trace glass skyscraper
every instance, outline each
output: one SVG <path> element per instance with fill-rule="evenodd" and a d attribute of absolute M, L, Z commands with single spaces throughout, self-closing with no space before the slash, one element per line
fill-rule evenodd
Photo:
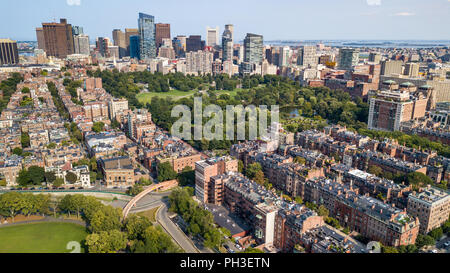
<path fill-rule="evenodd" d="M 254 34 L 248 33 L 244 41 L 244 62 L 247 62 L 251 64 L 260 64 L 263 60 L 263 36 Z"/>
<path fill-rule="evenodd" d="M 155 27 L 155 23 L 154 16 L 145 14 L 143 13 L 139 13 L 138 26 L 139 30 L 140 42 L 140 59 L 149 59 L 156 58 L 157 54 L 156 50 Z"/>
<path fill-rule="evenodd" d="M 231 61 L 233 57 L 233 36 L 232 32 L 228 29 L 225 29 L 225 30 L 222 37 L 222 41 L 223 57 L 223 61 Z"/>
<path fill-rule="evenodd" d="M 133 58 L 140 59 L 140 36 L 136 35 L 132 36 L 130 36 L 130 42 L 129 40 L 130 48 L 130 57 Z"/>

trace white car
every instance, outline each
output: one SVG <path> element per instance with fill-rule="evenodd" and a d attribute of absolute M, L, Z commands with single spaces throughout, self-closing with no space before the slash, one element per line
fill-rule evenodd
<path fill-rule="evenodd" d="M 242 250 L 242 247 L 238 244 L 236 244 L 235 247 L 240 250 Z"/>
<path fill-rule="evenodd" d="M 450 246 L 450 241 L 449 241 L 445 243 L 444 244 L 444 245 L 446 248 Z"/>

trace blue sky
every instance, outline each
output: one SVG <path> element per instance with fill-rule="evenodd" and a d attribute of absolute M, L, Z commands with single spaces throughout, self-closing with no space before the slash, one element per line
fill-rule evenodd
<path fill-rule="evenodd" d="M 73 25 L 83 26 L 85 32 L 93 39 L 98 36 L 112 37 L 111 31 L 116 28 L 137 28 L 138 11 L 156 16 L 156 22 L 171 23 L 172 35 L 181 35 L 198 34 L 205 36 L 206 26 L 219 26 L 222 34 L 224 24 L 231 23 L 235 24 L 235 35 L 238 40 L 244 39 L 245 33 L 250 32 L 264 35 L 265 40 L 286 39 L 298 40 L 319 39 L 395 39 L 450 40 L 450 0 L 18 0 L 17 0 L 2 0 L 2 13 L 0 20 L 0 38 L 10 38 L 20 40 L 30 39 L 35 40 L 35 27 L 40 26 L 42 22 L 50 22 L 64 17 Z"/>

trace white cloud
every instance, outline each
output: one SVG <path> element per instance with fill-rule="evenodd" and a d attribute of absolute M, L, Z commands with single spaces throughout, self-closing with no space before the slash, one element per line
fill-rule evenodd
<path fill-rule="evenodd" d="M 380 6 L 381 4 L 381 0 L 366 0 L 367 4 L 370 6 Z"/>
<path fill-rule="evenodd" d="M 416 13 L 406 12 L 400 12 L 393 15 L 396 16 L 414 16 L 415 14 Z"/>
<path fill-rule="evenodd" d="M 70 6 L 80 6 L 81 4 L 81 0 L 66 0 L 67 4 Z"/>

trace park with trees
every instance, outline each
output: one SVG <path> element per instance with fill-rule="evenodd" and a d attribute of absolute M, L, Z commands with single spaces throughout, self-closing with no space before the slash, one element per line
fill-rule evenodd
<path fill-rule="evenodd" d="M 147 218 L 135 215 L 131 215 L 123 222 L 121 209 L 105 205 L 95 197 L 77 194 L 60 197 L 54 197 L 49 195 L 12 192 L 0 194 L 0 216 L 14 223 L 17 216 L 21 215 L 27 219 L 32 216 L 51 217 L 55 219 L 60 216 L 86 223 L 84 228 L 75 228 L 71 225 L 60 225 L 61 223 L 45 223 L 45 227 L 55 231 L 58 235 L 54 240 L 59 240 L 68 230 L 74 230 L 78 242 L 83 246 L 83 250 L 90 253 L 116 253 L 120 252 L 153 253 L 170 253 L 181 252 L 181 250 L 159 226 L 154 226 Z M 40 252 L 44 251 L 57 252 L 64 252 L 65 246 L 55 246 L 55 242 L 47 237 L 40 241 L 41 245 L 32 244 L 27 248 L 20 240 L 43 232 L 41 228 L 28 229 L 26 224 L 1 227 L 3 235 L 3 228 L 8 228 L 8 232 L 16 232 L 16 236 L 0 243 L 7 242 L 10 246 L 15 244 L 13 240 L 18 240 L 18 251 L 25 252 Z M 80 234 L 85 235 L 80 238 Z"/>

